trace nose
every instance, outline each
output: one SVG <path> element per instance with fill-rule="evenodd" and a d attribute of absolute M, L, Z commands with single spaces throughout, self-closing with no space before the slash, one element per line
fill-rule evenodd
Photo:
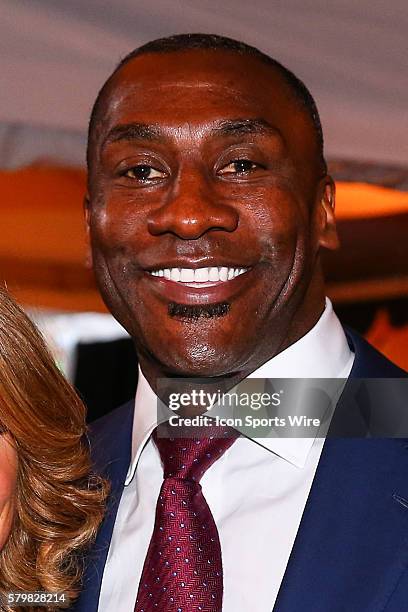
<path fill-rule="evenodd" d="M 184 176 L 179 178 L 168 196 L 167 201 L 159 208 L 152 211 L 147 222 L 149 232 L 155 236 L 166 233 L 172 233 L 184 240 L 190 240 L 197 239 L 207 232 L 213 230 L 220 230 L 232 232 L 237 228 L 239 219 L 237 210 L 230 205 L 220 201 L 214 190 L 205 177 L 201 177 L 198 172 L 196 173 L 186 171 Z"/>

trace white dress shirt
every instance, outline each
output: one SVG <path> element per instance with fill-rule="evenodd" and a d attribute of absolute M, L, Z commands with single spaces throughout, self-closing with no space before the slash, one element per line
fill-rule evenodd
<path fill-rule="evenodd" d="M 293 545 L 324 443 L 322 438 L 291 438 L 252 440 L 241 436 L 204 475 L 201 481 L 203 493 L 212 512 L 220 537 L 224 576 L 223 612 L 271 612 L 276 599 Z M 163 478 L 163 471 L 157 449 L 150 437 L 156 425 L 157 409 L 157 398 L 140 370 L 135 405 L 132 447 L 132 458 L 119 507 L 103 577 L 98 612 L 133 612 L 143 565 L 153 529 L 156 503 Z M 342 327 L 332 309 L 330 301 L 326 299 L 326 307 L 318 322 L 306 335 L 251 374 L 251 378 L 348 378 L 355 356 L 350 350 Z"/>

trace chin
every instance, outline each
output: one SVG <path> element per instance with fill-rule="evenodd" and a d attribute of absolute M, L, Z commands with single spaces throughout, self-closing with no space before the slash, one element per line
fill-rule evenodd
<path fill-rule="evenodd" d="M 232 375 L 236 370 L 235 365 L 231 360 L 231 351 L 222 349 L 206 344 L 201 345 L 195 345 L 192 350 L 179 351 L 164 355 L 156 354 L 157 360 L 162 364 L 163 370 L 167 376 L 207 378 Z"/>

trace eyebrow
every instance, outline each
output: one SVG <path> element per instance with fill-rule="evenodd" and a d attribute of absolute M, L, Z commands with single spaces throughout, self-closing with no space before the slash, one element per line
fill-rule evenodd
<path fill-rule="evenodd" d="M 111 129 L 102 143 L 102 148 L 109 144 L 120 141 L 149 140 L 147 141 L 159 140 L 163 140 L 164 136 L 163 131 L 158 126 L 141 123 L 128 123 L 130 124 L 118 125 Z"/>
<path fill-rule="evenodd" d="M 233 136 L 258 135 L 281 136 L 280 131 L 266 120 L 262 118 L 240 118 L 231 120 L 221 120 L 215 123 L 210 131 L 210 135 L 215 136 Z M 166 141 L 166 136 L 163 130 L 160 126 L 154 124 L 136 123 L 130 123 L 128 124 L 118 125 L 111 129 L 102 143 L 102 148 L 109 144 L 121 141 Z"/>
<path fill-rule="evenodd" d="M 280 131 L 266 120 L 262 118 L 257 118 L 251 119 L 243 119 L 225 120 L 218 122 L 214 129 L 212 130 L 213 134 L 223 136 L 260 135 L 268 135 L 281 136 Z"/>

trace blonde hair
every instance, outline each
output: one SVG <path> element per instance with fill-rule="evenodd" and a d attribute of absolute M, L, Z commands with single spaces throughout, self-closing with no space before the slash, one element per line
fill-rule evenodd
<path fill-rule="evenodd" d="M 82 552 L 94 539 L 103 517 L 105 502 L 109 488 L 106 481 L 92 473 L 86 430 L 84 405 L 56 366 L 35 326 L 4 290 L 0 288 L 0 426 L 10 437 L 17 451 L 18 463 L 14 523 L 8 539 L 0 553 L 0 595 L 10 591 L 33 591 L 64 592 L 73 600 L 78 594 L 82 572 Z M 27 605 L 19 610 L 36 610 Z"/>

